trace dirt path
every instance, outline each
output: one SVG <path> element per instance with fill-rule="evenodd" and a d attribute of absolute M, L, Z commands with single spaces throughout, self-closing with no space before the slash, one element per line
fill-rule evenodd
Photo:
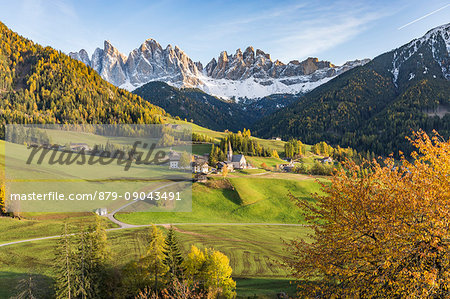
<path fill-rule="evenodd" d="M 184 225 L 191 226 L 279 226 L 304 227 L 309 225 L 299 224 L 269 223 L 164 223 L 162 224 L 155 224 L 157 226 L 162 226 L 167 228 L 172 225 L 180 233 L 203 237 L 208 238 L 214 238 L 224 240 L 239 242 L 249 242 L 247 241 L 238 239 L 217 237 L 183 230 L 175 226 L 180 226 Z M 139 201 L 132 201 L 128 203 L 106 215 L 108 219 L 119 226 L 118 228 L 114 228 L 106 229 L 106 231 L 112 231 L 124 229 L 136 228 L 145 227 L 149 227 L 154 224 L 141 225 L 135 225 L 122 222 L 115 218 L 114 215 L 118 212 L 127 207 Z M 0 247 L 3 247 L 23 243 L 45 240 L 59 238 L 61 235 L 57 235 L 53 236 L 50 236 L 21 240 L 0 244 Z M 172 185 L 178 183 L 178 181 L 158 187 L 152 191 L 154 192 Z M 75 233 L 69 235 L 77 235 Z"/>
<path fill-rule="evenodd" d="M 106 216 L 109 220 L 118 225 L 119 225 L 119 228 L 127 228 L 140 227 L 136 225 L 129 224 L 122 222 L 114 217 L 116 213 L 117 213 L 125 208 L 138 202 L 141 202 L 138 200 L 132 200 L 132 201 L 122 206 L 108 214 Z M 174 182 L 159 187 L 151 191 L 151 192 L 155 192 L 162 189 L 167 187 L 178 183 L 179 182 Z"/>

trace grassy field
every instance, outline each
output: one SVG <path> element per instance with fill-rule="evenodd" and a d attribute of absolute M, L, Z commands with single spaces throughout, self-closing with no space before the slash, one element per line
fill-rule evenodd
<path fill-rule="evenodd" d="M 122 213 L 116 214 L 116 218 L 126 223 L 135 224 L 164 223 L 226 223 L 230 222 L 273 223 L 297 223 L 301 220 L 300 211 L 288 197 L 289 192 L 296 196 L 308 199 L 312 192 L 319 192 L 320 186 L 313 178 L 307 178 L 302 180 L 263 178 L 259 176 L 230 178 L 225 181 L 221 179 L 209 181 L 207 185 L 200 183 L 193 184 L 192 202 L 192 212 L 188 213 L 164 213 L 148 212 Z"/>
<path fill-rule="evenodd" d="M 258 226 L 222 225 L 219 223 L 302 223 L 301 213 L 288 196 L 289 193 L 302 198 L 309 199 L 312 192 L 319 192 L 320 188 L 314 178 L 297 174 L 269 172 L 260 169 L 232 172 L 226 180 L 218 176 L 210 179 L 207 184 L 195 183 L 192 190 L 193 203 L 191 212 L 168 213 L 152 212 L 121 213 L 116 215 L 119 220 L 132 224 L 169 223 L 187 223 L 177 227 L 179 239 L 185 252 L 193 245 L 214 248 L 223 252 L 229 257 L 238 288 L 239 297 L 266 296 L 274 299 L 278 292 L 287 292 L 293 297 L 296 287 L 290 284 L 287 270 L 279 264 L 286 254 L 283 241 L 305 236 L 309 231 L 307 227 L 297 226 Z M 45 282 L 49 283 L 53 274 L 52 262 L 56 240 L 52 239 L 14 245 L 0 248 L 0 298 L 8 298 L 14 285 L 29 272 L 35 273 Z M 92 214 L 71 214 L 69 219 L 63 219 L 70 214 L 53 214 L 29 213 L 24 215 L 28 220 L 0 218 L 1 233 L 0 243 L 60 234 L 66 221 L 76 230 L 94 219 Z M 119 266 L 137 257 L 143 249 L 140 235 L 147 234 L 148 228 L 136 228 L 108 232 L 108 237 L 112 246 L 113 260 Z M 246 157 L 254 166 L 259 167 L 263 163 L 274 169 L 278 164 L 286 163 L 279 158 Z M 284 142 L 254 138 L 265 147 L 275 149 L 280 153 L 284 151 Z M 207 135 L 218 140 L 228 134 L 206 129 L 193 124 L 193 131 Z M 211 145 L 207 144 L 193 145 L 193 153 L 199 154 L 209 153 Z M 0 172 L 4 165 L 4 142 L 0 140 Z M 314 158 L 309 152 L 304 163 L 312 163 Z M 211 225 L 189 225 L 188 223 L 211 223 Z M 68 142 L 76 142 L 72 136 L 66 136 Z M 167 169 L 161 169 L 159 174 L 164 174 Z M 108 227 L 115 226 L 108 222 Z M 93 138 L 92 142 L 99 142 Z"/>
<path fill-rule="evenodd" d="M 0 218 L 0 225 L 1 229 L 0 238 L 0 244 L 13 241 L 57 235 L 61 234 L 65 223 L 69 226 L 79 229 L 95 222 L 95 215 L 91 213 L 67 213 L 63 214 L 59 213 L 28 213 L 23 215 L 28 219 L 22 219 L 22 220 L 5 217 Z M 117 227 L 117 225 L 105 219 L 104 220 L 108 228 Z"/>
<path fill-rule="evenodd" d="M 177 235 L 184 252 L 188 251 L 192 244 L 202 248 L 213 248 L 226 254 L 230 259 L 230 263 L 233 269 L 233 277 L 238 281 L 238 296 L 269 295 L 272 299 L 279 291 L 295 291 L 293 287 L 289 285 L 288 271 L 279 264 L 286 254 L 283 242 L 300 237 L 306 237 L 309 228 L 301 227 L 242 226 L 222 226 L 218 225 L 206 226 L 195 226 L 183 225 L 177 227 L 178 231 Z M 0 248 L 0 298 L 8 298 L 11 294 L 12 289 L 25 274 L 30 272 L 38 275 L 48 283 L 53 275 L 52 261 L 54 257 L 54 248 L 57 240 L 44 240 Z M 112 247 L 113 255 L 113 261 L 117 266 L 121 266 L 137 257 L 142 250 L 141 236 L 148 233 L 148 228 L 140 228 L 108 232 L 108 239 Z"/>
<path fill-rule="evenodd" d="M 267 164 L 266 165 L 274 170 L 275 170 L 276 166 L 276 165 L 283 164 L 287 163 L 287 162 L 279 158 L 271 157 L 253 157 L 247 156 L 246 158 L 248 162 L 254 166 L 254 167 L 261 168 L 263 163 Z"/>
<path fill-rule="evenodd" d="M 198 155 L 203 155 L 208 154 L 211 152 L 212 144 L 193 144 L 192 147 L 192 153 Z"/>

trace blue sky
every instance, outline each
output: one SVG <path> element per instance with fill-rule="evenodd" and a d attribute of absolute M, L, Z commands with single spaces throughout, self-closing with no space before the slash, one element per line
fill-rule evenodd
<path fill-rule="evenodd" d="M 311 56 L 338 64 L 358 58 L 371 58 L 401 45 L 437 26 L 450 22 L 450 1 L 435 0 L 365 1 L 326 1 L 322 0 L 296 1 L 266 1 L 262 0 L 250 1 L 173 1 L 169 0 L 155 1 L 116 1 L 20 0 L 8 1 L 0 0 L 0 21 L 22 35 L 44 45 L 49 45 L 66 53 L 83 48 L 91 55 L 96 47 L 102 47 L 105 38 L 126 55 L 148 38 L 155 38 L 164 48 L 167 44 L 178 45 L 195 61 L 199 60 L 204 64 L 224 50 L 233 54 L 237 48 L 245 49 L 249 44 L 270 54 L 272 58 L 287 62 L 294 59 L 301 60 Z"/>

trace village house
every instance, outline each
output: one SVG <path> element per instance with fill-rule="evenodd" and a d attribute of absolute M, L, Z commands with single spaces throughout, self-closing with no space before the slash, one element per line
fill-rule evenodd
<path fill-rule="evenodd" d="M 224 161 L 222 162 L 218 162 L 216 168 L 217 168 L 217 172 L 222 172 L 222 170 L 226 167 L 229 172 L 230 172 L 234 171 L 233 164 L 230 162 Z"/>
<path fill-rule="evenodd" d="M 191 165 L 192 165 L 192 172 L 195 173 L 202 173 L 207 174 L 209 171 L 209 167 L 208 163 L 204 160 L 198 159 L 200 160 L 193 161 Z"/>
<path fill-rule="evenodd" d="M 175 130 L 181 130 L 182 128 L 182 126 L 177 124 L 165 124 L 165 126 L 171 128 Z"/>
<path fill-rule="evenodd" d="M 281 164 L 279 165 L 279 169 L 282 171 L 288 172 L 292 172 L 295 167 L 294 160 L 289 158 L 285 160 L 290 163 Z"/>
<path fill-rule="evenodd" d="M 96 214 L 100 216 L 106 216 L 107 214 L 107 209 L 105 208 L 97 208 L 95 211 Z"/>
<path fill-rule="evenodd" d="M 333 159 L 330 157 L 325 157 L 317 160 L 320 162 L 323 163 L 333 163 Z"/>
<path fill-rule="evenodd" d="M 194 178 L 194 182 L 198 182 L 203 183 L 207 182 L 207 175 L 202 173 L 198 173 L 196 174 L 195 174 Z"/>
<path fill-rule="evenodd" d="M 168 157 L 169 155 L 169 168 L 172 169 L 179 169 L 180 167 L 179 165 L 181 157 L 181 154 L 173 151 L 170 151 Z"/>
<path fill-rule="evenodd" d="M 282 141 L 280 140 L 282 140 L 281 137 L 271 137 L 270 140 Z"/>
<path fill-rule="evenodd" d="M 90 151 L 90 148 L 88 144 L 84 143 L 71 143 L 70 145 L 70 149 L 73 151 L 77 152 L 82 150 L 86 151 Z"/>

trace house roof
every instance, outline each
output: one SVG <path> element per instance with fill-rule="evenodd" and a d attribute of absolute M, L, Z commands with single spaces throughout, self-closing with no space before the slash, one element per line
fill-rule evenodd
<path fill-rule="evenodd" d="M 181 154 L 180 154 L 176 152 L 170 152 L 169 155 L 169 160 L 172 161 L 179 161 L 181 158 Z"/>
<path fill-rule="evenodd" d="M 244 160 L 245 160 L 245 159 L 244 155 L 240 154 L 236 155 L 233 155 L 231 163 L 232 162 L 240 162 Z"/>

